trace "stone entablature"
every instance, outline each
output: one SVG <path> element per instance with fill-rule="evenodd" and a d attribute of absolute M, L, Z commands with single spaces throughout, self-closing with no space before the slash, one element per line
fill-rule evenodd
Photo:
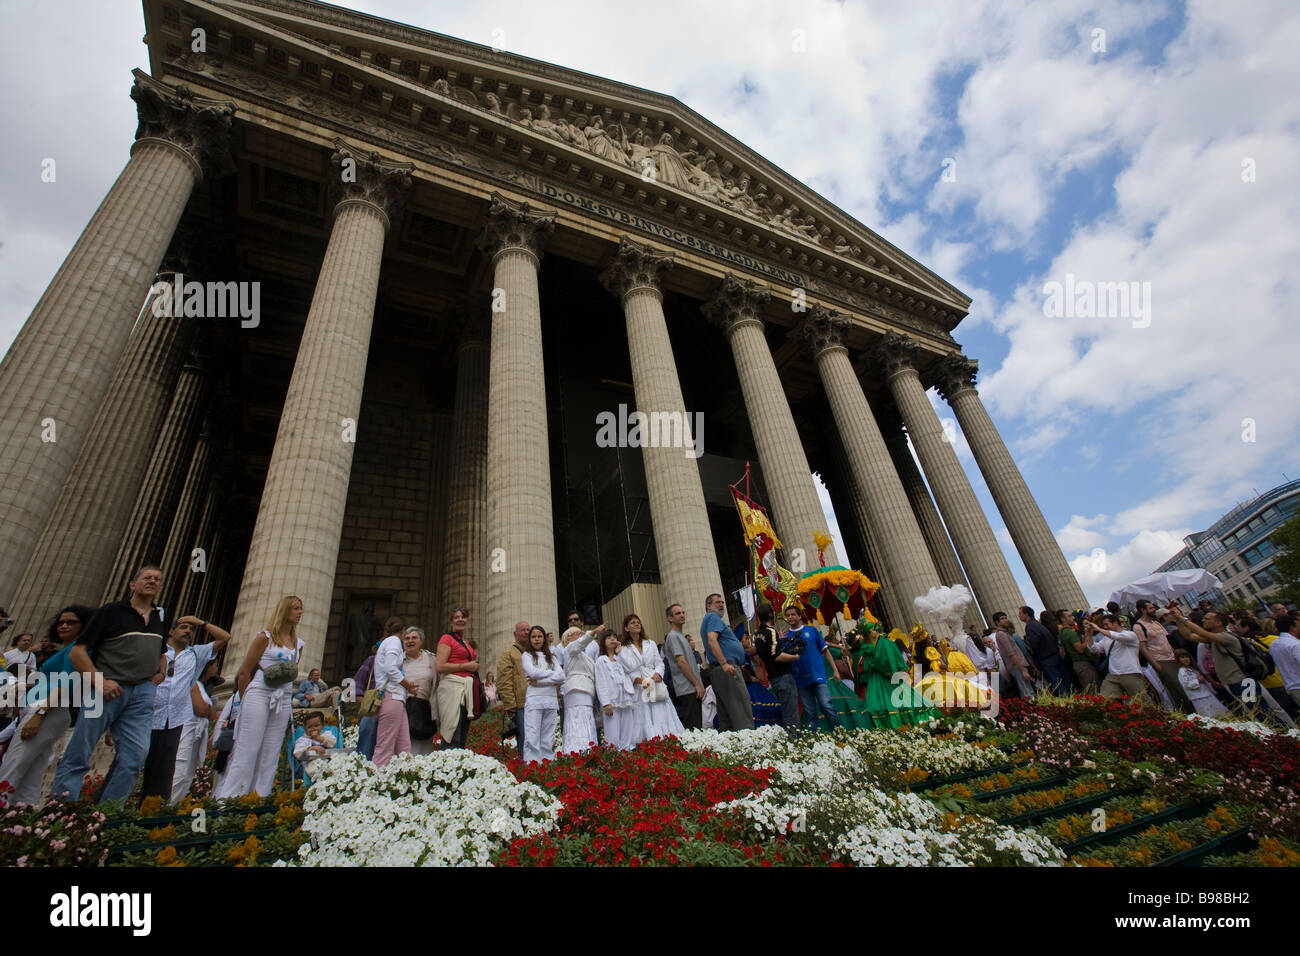
<path fill-rule="evenodd" d="M 174 74 L 188 82 L 214 81 L 223 91 L 241 90 L 347 134 L 351 131 L 539 192 L 546 183 L 622 207 L 631 215 L 655 214 L 741 253 L 805 276 L 808 292 L 836 299 L 856 313 L 875 315 L 945 342 L 970 303 L 960 292 L 672 98 L 418 30 L 290 0 L 257 0 L 245 3 L 163 4 L 162 34 L 151 40 L 156 74 Z M 209 25 L 207 54 L 188 53 L 190 25 L 201 20 Z M 654 162 L 656 180 L 643 180 L 646 159 Z"/>

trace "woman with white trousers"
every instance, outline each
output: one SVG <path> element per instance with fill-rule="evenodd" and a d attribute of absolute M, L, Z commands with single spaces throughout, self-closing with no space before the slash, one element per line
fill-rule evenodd
<path fill-rule="evenodd" d="M 584 633 L 579 627 L 571 627 L 562 635 L 565 679 L 562 688 L 565 715 L 563 729 L 562 753 L 581 752 L 596 744 L 598 738 L 593 707 L 595 692 L 595 649 L 600 645 L 592 643 L 604 638 L 604 627 Z"/>
<path fill-rule="evenodd" d="M 237 687 L 241 702 L 234 733 L 234 749 L 215 795 L 219 799 L 238 797 L 253 791 L 265 797 L 271 794 L 279 758 L 291 717 L 294 678 L 269 685 L 263 675 L 268 669 L 275 668 L 275 673 L 296 669 L 304 644 L 295 631 L 303 613 L 303 604 L 297 596 L 286 596 L 279 601 L 266 628 L 252 640 L 237 675 Z"/>
<path fill-rule="evenodd" d="M 562 663 L 553 655 L 545 630 L 535 625 L 529 632 L 529 648 L 521 656 L 523 670 L 528 682 L 524 713 L 525 741 L 522 757 L 525 763 L 549 761 L 555 757 L 554 740 L 558 716 L 558 688 L 564 683 L 565 675 Z"/>

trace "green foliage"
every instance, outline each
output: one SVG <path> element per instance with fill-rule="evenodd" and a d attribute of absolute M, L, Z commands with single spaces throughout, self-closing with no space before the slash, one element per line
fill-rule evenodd
<path fill-rule="evenodd" d="M 1283 524 L 1271 536 L 1271 540 L 1276 549 L 1273 556 L 1274 575 L 1280 586 L 1278 597 L 1284 600 L 1300 601 L 1300 512 Z"/>

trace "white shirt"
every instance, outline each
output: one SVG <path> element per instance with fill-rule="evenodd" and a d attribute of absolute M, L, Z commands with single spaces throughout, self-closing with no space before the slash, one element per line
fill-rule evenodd
<path fill-rule="evenodd" d="M 31 650 L 23 651 L 16 647 L 9 650 L 4 653 L 4 661 L 6 670 L 15 664 L 20 663 L 24 665 L 28 673 L 36 670 L 36 659 L 34 654 Z"/>
<path fill-rule="evenodd" d="M 1289 692 L 1300 690 L 1300 639 L 1290 633 L 1282 633 L 1269 645 L 1269 652 L 1282 679 L 1285 689 Z"/>
<path fill-rule="evenodd" d="M 526 694 L 526 706 L 530 704 L 533 708 L 558 709 L 558 700 L 556 688 L 564 683 L 565 675 L 560 656 L 553 653 L 551 665 L 548 667 L 545 655 L 540 652 L 534 652 L 530 650 L 521 654 L 522 668 L 527 679 L 537 681 L 538 685 L 528 684 Z"/>
<path fill-rule="evenodd" d="M 402 667 L 405 656 L 405 651 L 401 637 L 397 635 L 390 635 L 381 642 L 375 656 L 374 671 L 374 686 L 393 700 L 404 702 L 407 697 L 407 690 L 401 683 L 404 678 Z"/>
<path fill-rule="evenodd" d="M 158 686 L 155 694 L 152 729 L 157 730 L 181 727 L 194 716 L 190 692 L 199 675 L 213 657 L 214 643 L 186 647 L 178 653 L 169 643 L 165 649 L 170 675 Z"/>
<path fill-rule="evenodd" d="M 1129 629 L 1120 631 L 1101 631 L 1110 638 L 1113 645 L 1108 652 L 1109 658 L 1109 673 L 1114 675 L 1141 674 L 1142 670 L 1138 653 L 1139 639 L 1137 634 Z"/>

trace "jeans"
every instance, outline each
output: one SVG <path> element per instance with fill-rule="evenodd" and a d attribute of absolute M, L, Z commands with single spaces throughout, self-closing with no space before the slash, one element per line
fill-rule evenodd
<path fill-rule="evenodd" d="M 781 723 L 783 727 L 792 733 L 799 728 L 799 706 L 800 694 L 793 674 L 788 673 L 770 679 L 770 688 L 781 704 Z"/>
<path fill-rule="evenodd" d="M 1022 672 L 1014 670 L 1012 672 L 1019 695 L 1023 699 L 1031 701 L 1035 699 L 1036 693 L 1032 681 L 1023 676 Z"/>
<path fill-rule="evenodd" d="M 361 717 L 358 724 L 358 744 L 357 751 L 369 759 L 373 758 L 377 741 L 378 717 Z"/>
<path fill-rule="evenodd" d="M 816 716 L 816 709 L 820 708 L 821 714 L 825 716 L 832 728 L 840 727 L 841 723 L 835 711 L 831 702 L 829 685 L 825 681 L 804 686 L 799 688 L 799 697 L 803 707 L 803 717 L 806 726 L 817 729 Z"/>
<path fill-rule="evenodd" d="M 132 793 L 149 748 L 156 686 L 149 680 L 133 685 L 123 685 L 119 696 L 111 700 L 104 700 L 99 716 L 89 717 L 87 709 L 83 708 L 54 778 L 51 795 L 57 799 L 78 800 L 80 796 L 84 778 L 88 770 L 93 749 L 106 730 L 112 729 L 116 754 L 99 796 L 100 802 L 125 799 Z"/>

